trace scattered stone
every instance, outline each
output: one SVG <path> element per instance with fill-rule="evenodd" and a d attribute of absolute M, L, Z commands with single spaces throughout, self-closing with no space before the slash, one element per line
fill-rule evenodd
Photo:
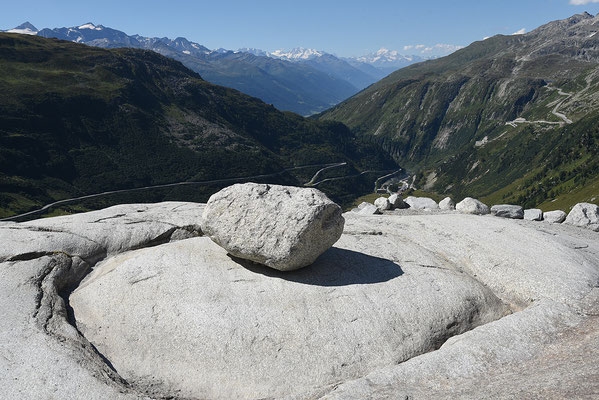
<path fill-rule="evenodd" d="M 460 202 L 456 206 L 456 210 L 462 213 L 468 214 L 472 214 L 481 215 L 489 214 L 490 211 L 488 206 L 476 199 L 470 197 L 466 197 Z"/>
<path fill-rule="evenodd" d="M 456 209 L 455 202 L 449 197 L 445 197 L 439 204 L 439 208 L 442 210 L 448 211 L 452 211 Z"/>
<path fill-rule="evenodd" d="M 403 200 L 402 196 L 398 194 L 392 194 L 388 199 L 393 209 L 404 209 L 409 207 Z"/>
<path fill-rule="evenodd" d="M 405 203 L 407 203 L 410 207 L 410 208 L 418 210 L 419 209 L 424 209 L 433 210 L 440 209 L 438 205 L 435 201 L 430 198 L 424 197 L 418 197 L 410 196 L 405 199 Z"/>
<path fill-rule="evenodd" d="M 597 205 L 589 203 L 579 203 L 575 205 L 567 216 L 564 222 L 565 223 L 581 227 L 585 227 L 594 231 L 599 231 L 599 208 Z"/>
<path fill-rule="evenodd" d="M 225 249 L 233 256 L 259 263 L 281 271 L 288 271 L 304 267 L 313 263 L 317 257 L 332 246 L 339 238 L 343 230 L 344 222 L 341 208 L 317 189 L 264 184 L 248 183 L 229 186 L 211 196 L 203 212 L 202 231 L 216 243 Z"/>
<path fill-rule="evenodd" d="M 543 220 L 543 214 L 542 210 L 538 209 L 527 209 L 525 210 L 524 211 L 524 219 L 534 221 L 539 221 Z"/>
<path fill-rule="evenodd" d="M 372 204 L 368 203 L 366 203 L 366 204 L 358 213 L 358 214 L 363 215 L 373 215 L 380 214 L 380 212 L 378 208 Z"/>
<path fill-rule="evenodd" d="M 553 210 L 555 211 L 551 211 L 543 213 L 543 220 L 544 220 L 551 223 L 562 223 L 566 219 L 567 215 L 564 211 L 560 210 Z"/>
<path fill-rule="evenodd" d="M 357 208 L 360 210 L 372 204 L 367 202 L 361 202 L 363 203 L 359 204 Z"/>
<path fill-rule="evenodd" d="M 387 197 L 380 197 L 375 200 L 374 204 L 381 213 L 384 211 L 389 210 L 393 207 L 392 206 Z"/>
<path fill-rule="evenodd" d="M 512 205 L 507 205 L 495 205 L 491 207 L 491 211 L 492 215 L 499 217 L 505 218 L 516 219 L 524 219 L 524 212 L 522 206 Z"/>

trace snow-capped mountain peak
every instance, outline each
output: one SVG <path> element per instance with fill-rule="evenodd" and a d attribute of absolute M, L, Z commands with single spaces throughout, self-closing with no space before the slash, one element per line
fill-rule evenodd
<path fill-rule="evenodd" d="M 4 31 L 10 33 L 15 33 L 31 35 L 36 35 L 39 30 L 33 25 L 28 22 L 26 22 L 12 29 Z"/>
<path fill-rule="evenodd" d="M 357 58 L 358 61 L 369 63 L 393 63 L 407 61 L 412 61 L 413 57 L 400 54 L 397 50 L 391 50 L 384 48 L 382 48 L 377 51 Z"/>
<path fill-rule="evenodd" d="M 272 57 L 290 60 L 305 60 L 322 56 L 326 53 L 314 49 L 299 47 L 291 50 L 277 50 L 270 53 L 271 58 Z"/>
<path fill-rule="evenodd" d="M 85 29 L 98 30 L 102 30 L 105 28 L 101 25 L 99 25 L 97 26 L 90 22 L 83 25 L 77 27 L 77 29 Z"/>

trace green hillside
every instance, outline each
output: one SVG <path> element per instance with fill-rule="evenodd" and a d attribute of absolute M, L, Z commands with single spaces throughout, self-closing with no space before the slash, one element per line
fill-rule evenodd
<path fill-rule="evenodd" d="M 59 40 L 13 34 L 0 34 L 0 216 L 27 211 L 40 205 L 65 198 L 111 190 L 182 181 L 193 181 L 273 173 L 292 166 L 346 161 L 349 165 L 341 171 L 349 175 L 364 170 L 384 170 L 398 167 L 374 145 L 357 138 L 341 123 L 310 121 L 292 113 L 281 112 L 259 100 L 230 89 L 210 84 L 178 62 L 149 51 L 130 49 L 101 49 Z M 204 201 L 216 187 L 191 187 L 113 197 L 101 204 L 128 201 L 154 201 L 168 199 Z M 338 201 L 348 201 L 356 195 L 371 190 L 373 176 L 366 175 L 325 185 L 321 188 Z M 270 181 L 300 184 L 308 180 L 316 169 L 303 169 L 271 178 Z"/>

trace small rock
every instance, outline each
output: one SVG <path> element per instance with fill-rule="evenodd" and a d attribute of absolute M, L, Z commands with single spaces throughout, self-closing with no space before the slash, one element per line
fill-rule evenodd
<path fill-rule="evenodd" d="M 398 194 L 392 194 L 388 199 L 393 209 L 402 209 L 410 207 L 403 201 L 403 200 L 402 196 Z"/>
<path fill-rule="evenodd" d="M 449 197 L 445 197 L 439 204 L 439 208 L 442 210 L 451 211 L 455 210 L 455 202 Z"/>
<path fill-rule="evenodd" d="M 372 204 L 367 202 L 363 202 L 357 206 L 358 210 L 360 210 L 368 206 L 369 205 L 370 205 Z"/>
<path fill-rule="evenodd" d="M 332 246 L 339 238 L 343 230 L 344 222 L 341 208 L 316 189 L 264 184 L 247 183 L 229 186 L 211 196 L 203 212 L 202 231 L 216 243 L 228 251 L 231 255 L 256 262 L 281 271 L 288 271 L 304 267 L 313 263 L 317 257 Z"/>
<path fill-rule="evenodd" d="M 522 206 L 512 205 L 495 205 L 491 207 L 491 211 L 492 215 L 499 217 L 505 218 L 516 219 L 524 219 L 524 212 Z"/>
<path fill-rule="evenodd" d="M 380 214 L 380 212 L 378 208 L 372 204 L 368 203 L 365 204 L 367 205 L 363 207 L 358 213 L 358 214 L 363 215 L 373 215 Z"/>
<path fill-rule="evenodd" d="M 391 204 L 387 198 L 385 197 L 380 197 L 375 200 L 374 204 L 381 213 L 384 211 L 389 210 L 392 208 Z"/>
<path fill-rule="evenodd" d="M 490 211 L 488 206 L 476 199 L 469 197 L 467 197 L 456 205 L 456 210 L 462 213 L 469 214 L 473 214 L 480 215 L 489 214 Z"/>
<path fill-rule="evenodd" d="M 438 205 L 435 201 L 430 198 L 424 197 L 418 197 L 410 196 L 405 199 L 405 203 L 407 203 L 410 207 L 410 208 L 418 210 L 419 209 L 428 209 L 430 210 L 439 209 Z"/>
<path fill-rule="evenodd" d="M 525 210 L 524 211 L 524 219 L 534 221 L 539 221 L 543 220 L 543 214 L 542 210 L 538 209 L 527 209 Z"/>
<path fill-rule="evenodd" d="M 567 216 L 564 222 L 565 223 L 581 227 L 585 227 L 594 231 L 599 231 L 599 208 L 597 205 L 589 203 L 577 203 L 573 208 Z"/>
<path fill-rule="evenodd" d="M 555 211 L 551 211 L 543 213 L 543 220 L 544 220 L 551 223 L 561 223 L 565 220 L 567 215 L 564 211 L 560 210 L 553 210 Z"/>

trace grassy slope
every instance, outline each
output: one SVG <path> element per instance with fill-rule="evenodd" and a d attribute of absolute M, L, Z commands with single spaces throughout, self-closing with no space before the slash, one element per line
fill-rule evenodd
<path fill-rule="evenodd" d="M 101 191 L 188 180 L 204 180 L 276 172 L 285 167 L 307 164 L 347 161 L 353 170 L 395 168 L 395 164 L 374 146 L 361 142 L 342 124 L 307 120 L 295 114 L 281 112 L 259 100 L 230 89 L 209 84 L 179 63 L 149 51 L 126 49 L 106 50 L 59 40 L 0 33 L 0 215 L 21 212 L 58 199 Z M 104 203 L 92 202 L 91 207 L 124 201 L 155 201 L 169 199 L 205 200 L 216 188 L 181 188 L 109 198 Z M 371 181 L 356 179 L 328 186 L 328 193 L 341 202 L 370 189 Z M 276 182 L 300 184 L 316 171 L 305 170 L 275 178 Z"/>

